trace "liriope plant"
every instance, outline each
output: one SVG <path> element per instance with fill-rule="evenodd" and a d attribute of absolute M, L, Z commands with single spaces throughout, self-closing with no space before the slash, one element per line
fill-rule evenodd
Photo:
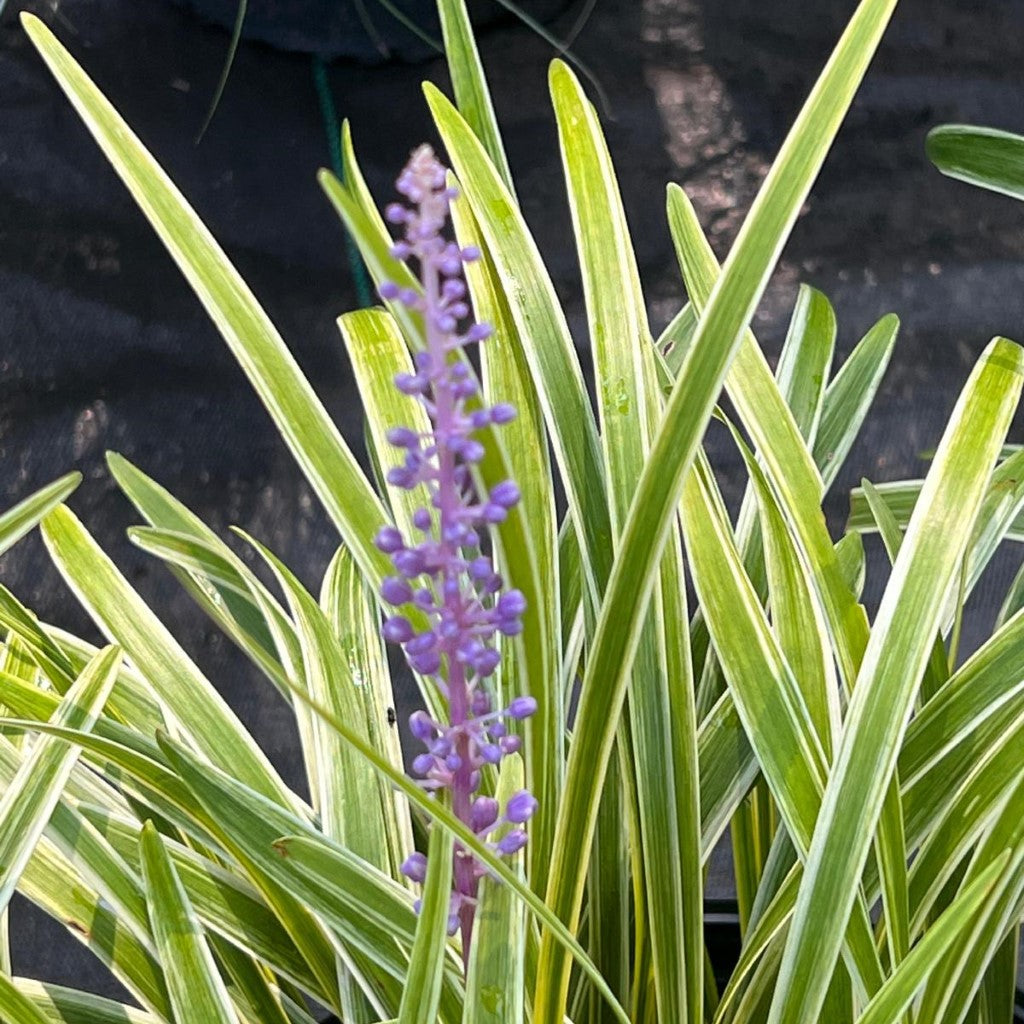
<path fill-rule="evenodd" d="M 245 538 L 267 563 L 274 588 L 154 479 L 112 452 L 108 469 L 146 524 L 132 529 L 295 712 L 309 787 L 293 792 L 214 688 L 64 502 L 77 482 L 65 477 L 0 518 L 0 552 L 38 523 L 53 561 L 110 644 L 99 651 L 1 593 L 0 906 L 17 890 L 72 930 L 123 984 L 135 1006 L 11 975 L 6 928 L 0 966 L 0 1015 L 12 1021 L 304 1024 L 320 1006 L 351 1022 L 857 1022 L 1010 1021 L 1024 888 L 1024 615 L 1013 592 L 994 634 L 962 663 L 957 650 L 964 602 L 983 567 L 1014 532 L 1024 496 L 1006 436 L 1021 391 L 1024 351 L 996 338 L 972 370 L 920 487 L 898 497 L 865 483 L 844 537 L 829 536 L 821 503 L 850 451 L 894 348 L 896 318 L 883 317 L 833 373 L 836 321 L 825 296 L 803 288 L 774 374 L 749 326 L 755 308 L 896 3 L 863 0 L 785 142 L 724 265 L 718 265 L 683 189 L 670 185 L 666 209 L 688 301 L 661 335 L 653 337 L 612 163 L 595 113 L 570 69 L 556 61 L 550 81 L 584 290 L 596 379 L 586 382 L 551 282 L 518 203 L 462 0 L 440 2 L 455 99 L 425 87 L 449 166 L 421 147 L 398 182 L 406 203 L 378 210 L 344 131 L 345 180 L 320 179 L 376 282 L 382 305 L 345 314 L 338 323 L 364 403 L 371 476 L 366 476 L 259 304 L 189 205 L 73 59 L 38 20 L 25 16 L 25 29 L 213 318 L 338 531 L 341 543 L 314 595 L 256 538 Z M 720 987 L 704 941 L 703 892 L 709 858 L 729 830 L 744 946 Z M 408 723 L 416 748 L 408 775 L 395 730 L 385 639 L 402 645 L 423 699 Z M 738 447 L 748 479 L 737 515 L 729 515 L 703 438 L 712 428 Z M 893 565 L 873 623 L 860 602 L 866 566 L 859 532 L 880 531 Z"/>

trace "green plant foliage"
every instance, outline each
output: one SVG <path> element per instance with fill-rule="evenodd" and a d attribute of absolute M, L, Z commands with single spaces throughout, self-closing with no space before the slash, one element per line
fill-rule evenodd
<path fill-rule="evenodd" d="M 945 125 L 931 130 L 927 140 L 927 155 L 941 171 L 951 177 L 1019 199 L 1024 199 L 1024 137 L 995 129 L 963 125 Z"/>
<path fill-rule="evenodd" d="M 802 286 L 775 372 L 750 327 L 753 313 L 895 7 L 895 0 L 862 0 L 807 101 L 721 267 L 683 188 L 669 185 L 666 215 L 682 273 L 679 314 L 654 338 L 613 163 L 598 114 L 569 65 L 553 62 L 549 83 L 581 276 L 595 377 L 587 380 L 565 314 L 518 202 L 464 0 L 438 2 L 455 102 L 428 84 L 425 98 L 451 162 L 457 241 L 481 252 L 466 274 L 474 311 L 496 328 L 477 365 L 455 352 L 487 403 L 513 401 L 520 416 L 504 430 L 481 429 L 487 453 L 475 470 L 483 488 L 516 479 L 522 500 L 489 539 L 501 574 L 527 597 L 523 635 L 505 638 L 497 696 L 537 700 L 519 753 L 480 773 L 480 792 L 506 802 L 527 786 L 540 800 L 525 852 L 500 857 L 495 846 L 514 826 L 476 834 L 444 790 L 433 794 L 404 774 L 377 594 L 390 564 L 372 540 L 385 521 L 409 531 L 423 496 L 386 480 L 392 426 L 429 427 L 422 408 L 390 385 L 424 347 L 424 316 L 395 299 L 340 315 L 339 328 L 366 411 L 367 476 L 251 291 L 177 189 L 76 62 L 37 18 L 23 17 L 30 38 L 193 287 L 335 525 L 341 544 L 313 593 L 256 537 L 241 537 L 265 562 L 259 577 L 228 543 L 142 470 L 111 452 L 109 471 L 142 520 L 129 537 L 164 565 L 295 714 L 309 797 L 292 792 L 215 688 L 67 506 L 78 476 L 65 476 L 0 516 L 0 554 L 39 524 L 52 561 L 111 646 L 100 650 L 36 616 L 0 587 L 0 909 L 17 890 L 80 937 L 125 988 L 138 1007 L 10 975 L 9 938 L 0 944 L 0 1017 L 21 1024 L 310 1024 L 313 1003 L 354 1024 L 597 1024 L 926 1024 L 1008 1024 L 1024 894 L 1024 573 L 1011 586 L 993 634 L 964 660 L 957 656 L 966 600 L 1003 544 L 1024 539 L 1024 453 L 1005 442 L 1024 382 L 1024 349 L 999 337 L 978 358 L 924 478 L 856 488 L 845 535 L 830 535 L 821 502 L 848 458 L 895 348 L 897 318 L 884 316 L 836 367 L 837 322 L 826 296 Z M 345 126 L 339 142 L 345 180 L 319 178 L 376 285 L 421 286 L 396 255 Z M 1021 196 L 1020 139 L 956 126 L 932 133 L 928 152 L 946 173 Z M 728 983 L 718 992 L 704 934 L 704 871 L 729 825 L 745 943 Z M 726 507 L 703 437 L 722 426 L 740 452 L 746 492 L 735 519 Z M 470 854 L 482 872 L 472 931 L 451 923 L 451 866 Z M 880 532 L 893 566 L 873 623 L 864 608 L 864 533 Z M 401 865 L 416 846 L 428 856 L 420 910 Z M 424 704 L 444 713 L 436 686 L 418 678 Z"/>

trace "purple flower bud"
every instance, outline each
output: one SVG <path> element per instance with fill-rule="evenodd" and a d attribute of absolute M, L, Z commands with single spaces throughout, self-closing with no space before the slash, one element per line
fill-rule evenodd
<path fill-rule="evenodd" d="M 443 733 L 429 746 L 429 753 L 436 758 L 445 758 L 452 750 L 452 740 L 447 734 Z"/>
<path fill-rule="evenodd" d="M 458 754 L 452 753 L 445 758 L 445 763 L 449 770 L 456 773 L 462 766 L 462 759 Z"/>
<path fill-rule="evenodd" d="M 493 333 L 493 327 L 487 323 L 476 323 L 471 326 L 466 333 L 466 342 L 471 343 L 482 342 L 491 337 Z"/>
<path fill-rule="evenodd" d="M 418 898 L 412 904 L 414 912 L 417 916 L 421 914 L 422 908 L 422 899 Z"/>
<path fill-rule="evenodd" d="M 399 203 L 390 203 L 385 210 L 385 218 L 390 223 L 398 225 L 406 222 L 409 216 L 409 212 L 404 206 Z"/>
<path fill-rule="evenodd" d="M 411 253 L 411 248 L 406 242 L 397 242 L 390 247 L 389 252 L 390 256 L 396 260 L 405 260 Z"/>
<path fill-rule="evenodd" d="M 413 289 L 407 288 L 401 290 L 399 294 L 399 300 L 407 307 L 412 309 L 417 308 L 420 304 L 420 295 Z"/>
<path fill-rule="evenodd" d="M 514 854 L 523 848 L 527 842 L 527 834 L 521 829 L 514 829 L 505 835 L 497 844 L 497 849 L 501 854 L 508 855 Z"/>
<path fill-rule="evenodd" d="M 426 653 L 414 656 L 407 656 L 407 662 L 414 671 L 422 675 L 433 675 L 437 673 L 440 667 L 440 655 L 435 651 L 431 651 Z"/>
<path fill-rule="evenodd" d="M 472 463 L 478 462 L 485 456 L 485 451 L 482 444 L 478 441 L 471 438 L 467 438 L 451 444 L 449 447 L 453 450 L 463 459 L 467 462 Z"/>
<path fill-rule="evenodd" d="M 408 620 L 401 616 L 392 616 L 385 620 L 382 631 L 386 640 L 393 643 L 404 643 L 412 639 L 414 635 L 412 627 Z"/>
<path fill-rule="evenodd" d="M 418 529 L 425 532 L 431 529 L 433 520 L 430 512 L 426 508 L 420 507 L 414 513 L 412 519 L 414 526 Z"/>
<path fill-rule="evenodd" d="M 381 551 L 386 554 L 392 554 L 401 550 L 404 548 L 404 543 L 401 533 L 393 526 L 385 526 L 379 530 L 374 539 L 375 546 Z"/>
<path fill-rule="evenodd" d="M 393 605 L 401 605 L 412 601 L 412 590 L 405 581 L 397 577 L 387 577 L 382 581 L 380 592 L 382 599 L 386 602 Z"/>
<path fill-rule="evenodd" d="M 506 806 L 505 816 L 511 823 L 522 824 L 531 818 L 538 808 L 538 802 L 531 792 L 525 790 L 520 790 L 508 799 Z"/>
<path fill-rule="evenodd" d="M 479 656 L 485 648 L 482 642 L 475 637 L 471 637 L 463 642 L 459 647 L 457 653 L 460 660 L 467 663 L 472 663 L 475 658 Z"/>
<path fill-rule="evenodd" d="M 476 832 L 481 832 L 491 827 L 498 818 L 499 810 L 498 801 L 491 797 L 483 796 L 477 798 L 472 802 L 470 827 Z"/>
<path fill-rule="evenodd" d="M 419 444 L 419 437 L 417 433 L 408 427 L 396 427 L 390 429 L 387 433 L 387 440 L 392 446 L 404 448 L 410 448 Z"/>
<path fill-rule="evenodd" d="M 481 252 L 479 248 L 475 246 L 467 246 L 461 250 L 461 258 L 466 262 L 473 262 L 479 260 L 481 257 Z"/>
<path fill-rule="evenodd" d="M 499 746 L 492 744 L 484 744 L 479 747 L 480 756 L 485 763 L 492 764 L 496 764 L 502 759 L 502 751 Z"/>
<path fill-rule="evenodd" d="M 506 508 L 500 505 L 488 502 L 482 509 L 482 516 L 486 522 L 493 524 L 504 522 L 507 518 L 508 513 Z"/>
<path fill-rule="evenodd" d="M 418 374 L 411 374 L 407 372 L 401 372 L 395 375 L 394 380 L 395 386 L 403 393 L 407 395 L 414 396 L 423 394 L 427 386 L 427 380 Z"/>
<path fill-rule="evenodd" d="M 418 607 L 425 610 L 431 610 L 434 606 L 434 594 L 427 588 L 418 588 L 413 595 L 413 603 Z"/>
<path fill-rule="evenodd" d="M 400 867 L 400 872 L 412 881 L 421 884 L 425 881 L 427 862 L 426 856 L 422 853 L 417 851 L 409 855 Z"/>
<path fill-rule="evenodd" d="M 400 293 L 400 288 L 396 283 L 389 281 L 383 281 L 378 289 L 378 293 L 382 299 L 389 301 L 396 299 Z"/>
<path fill-rule="evenodd" d="M 419 550 L 406 548 L 395 552 L 392 556 L 392 562 L 398 572 L 406 578 L 412 578 L 421 574 L 424 568 L 423 554 Z"/>
<path fill-rule="evenodd" d="M 508 735 L 501 738 L 500 745 L 504 754 L 509 754 L 516 753 L 521 747 L 522 741 L 520 737 L 516 735 Z"/>
<path fill-rule="evenodd" d="M 532 696 L 520 696 L 513 699 L 507 709 L 507 714 L 514 719 L 521 720 L 531 716 L 537 711 L 537 702 Z"/>
<path fill-rule="evenodd" d="M 458 930 L 460 922 L 458 914 L 453 913 L 448 916 L 447 925 L 447 934 L 450 936 L 454 936 Z"/>
<path fill-rule="evenodd" d="M 493 572 L 493 564 L 489 558 L 485 556 L 480 556 L 472 561 L 469 565 L 468 570 L 472 578 L 478 581 L 488 578 Z"/>
<path fill-rule="evenodd" d="M 417 656 L 426 653 L 435 649 L 437 645 L 437 635 L 432 631 L 426 631 L 415 636 L 408 640 L 406 644 L 406 651 L 408 655 Z"/>
<path fill-rule="evenodd" d="M 520 500 L 520 490 L 514 481 L 506 480 L 494 486 L 491 490 L 489 496 L 490 502 L 508 508 L 514 507 Z"/>
<path fill-rule="evenodd" d="M 420 775 L 425 775 L 435 766 L 435 760 L 430 754 L 424 753 L 414 758 L 412 762 L 412 767 L 415 772 Z"/>
<path fill-rule="evenodd" d="M 518 635 L 522 632 L 522 624 L 520 620 L 512 618 L 506 618 L 498 621 L 496 625 L 498 630 L 502 635 L 510 637 Z"/>
<path fill-rule="evenodd" d="M 430 740 L 434 735 L 437 727 L 435 723 L 426 712 L 422 710 L 418 710 L 411 715 L 409 719 L 409 725 L 410 731 L 414 737 L 424 742 Z"/>
<path fill-rule="evenodd" d="M 389 469 L 386 475 L 387 482 L 392 485 L 401 489 L 409 490 L 415 487 L 418 481 L 414 472 L 403 466 L 404 467 L 393 467 Z"/>
<path fill-rule="evenodd" d="M 515 407 L 509 403 L 497 403 L 491 408 L 490 413 L 492 422 L 498 425 L 504 425 L 514 420 L 517 415 L 517 411 Z"/>
<path fill-rule="evenodd" d="M 457 301 L 462 299 L 466 293 L 466 285 L 460 280 L 452 278 L 444 282 L 442 286 L 442 294 L 445 299 L 451 301 Z"/>
<path fill-rule="evenodd" d="M 447 525 L 442 532 L 442 539 L 447 543 L 457 546 L 461 546 L 466 543 L 467 528 L 461 521 Z"/>
<path fill-rule="evenodd" d="M 495 720 L 490 726 L 488 731 L 493 738 L 499 739 L 503 737 L 507 734 L 507 730 L 504 724 L 499 720 Z"/>
<path fill-rule="evenodd" d="M 496 669 L 500 661 L 500 655 L 494 648 L 487 648 L 473 660 L 473 667 L 478 674 L 483 677 L 491 675 Z"/>
<path fill-rule="evenodd" d="M 525 612 L 527 605 L 524 595 L 517 589 L 513 589 L 500 596 L 496 605 L 497 614 L 501 617 L 505 617 L 518 616 Z"/>
<path fill-rule="evenodd" d="M 484 690 L 478 689 L 473 694 L 471 705 L 472 713 L 477 717 L 481 717 L 489 713 L 491 708 L 490 698 Z"/>

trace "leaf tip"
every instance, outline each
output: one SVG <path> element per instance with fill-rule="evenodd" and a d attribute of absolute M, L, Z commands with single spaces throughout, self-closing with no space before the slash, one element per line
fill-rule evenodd
<path fill-rule="evenodd" d="M 573 81 L 575 77 L 565 61 L 557 57 L 552 59 L 549 65 L 548 72 L 549 83 L 553 88 L 557 80 L 562 80 Z"/>
<path fill-rule="evenodd" d="M 19 19 L 23 28 L 30 36 L 34 38 L 38 35 L 49 31 L 43 22 L 36 15 L 26 10 L 20 12 Z"/>
<path fill-rule="evenodd" d="M 40 523 L 40 527 L 45 536 L 49 536 L 54 528 L 76 521 L 76 517 L 66 505 L 62 503 L 56 506 L 41 519 Z"/>

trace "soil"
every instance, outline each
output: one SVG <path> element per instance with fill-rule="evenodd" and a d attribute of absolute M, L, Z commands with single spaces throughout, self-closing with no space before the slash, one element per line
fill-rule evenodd
<path fill-rule="evenodd" d="M 334 320 L 357 304 L 342 231 L 313 177 L 330 155 L 310 57 L 243 41 L 220 108 L 200 145 L 195 144 L 225 56 L 228 34 L 179 6 L 152 0 L 38 0 L 7 6 L 0 27 L 0 509 L 73 467 L 86 476 L 70 504 L 235 707 L 289 779 L 299 787 L 301 768 L 289 713 L 255 671 L 211 628 L 160 565 L 128 544 L 124 528 L 138 520 L 105 471 L 103 451 L 117 449 L 170 489 L 224 536 L 233 523 L 260 538 L 315 588 L 338 541 L 228 350 L 32 49 L 17 22 L 16 7 L 27 6 L 50 23 L 179 184 L 261 299 L 360 458 L 363 420 Z M 776 356 L 798 282 L 810 282 L 830 295 L 839 313 L 841 358 L 880 315 L 895 310 L 904 320 L 900 341 L 870 421 L 826 507 L 832 527 L 841 531 L 848 489 L 863 475 L 877 482 L 920 474 L 974 360 L 994 333 L 1024 340 L 1024 205 L 944 179 L 924 158 L 923 139 L 933 124 L 964 120 L 1024 132 L 1024 66 L 1019 57 L 1024 0 L 903 0 L 754 322 L 768 355 Z M 626 203 L 654 327 L 664 326 L 684 298 L 664 218 L 664 183 L 678 180 L 691 194 L 719 256 L 725 255 L 770 161 L 854 5 L 851 0 L 599 0 L 573 48 L 609 97 L 602 111 Z M 480 42 L 523 205 L 563 300 L 589 374 L 582 301 L 546 80 L 551 47 L 519 24 L 505 24 Z M 370 187 L 383 202 L 410 147 L 434 136 L 418 86 L 425 77 L 448 88 L 443 63 L 431 58 L 419 64 L 334 64 L 327 71 L 336 106 L 348 118 Z M 107 974 L 56 928 L 16 907 L 15 969 L 51 980 L 107 992 Z M 50 564 L 39 538 L 30 536 L 0 561 L 0 579 L 44 619 L 94 637 L 94 630 Z M 964 634 L 967 648 L 984 635 L 1020 558 L 1012 550 L 987 574 Z M 718 436 L 711 438 L 727 493 L 736 496 L 739 459 Z M 872 603 L 884 578 L 884 558 L 871 541 Z M 569 31 L 580 12 L 577 2 L 554 25 L 555 34 Z"/>

